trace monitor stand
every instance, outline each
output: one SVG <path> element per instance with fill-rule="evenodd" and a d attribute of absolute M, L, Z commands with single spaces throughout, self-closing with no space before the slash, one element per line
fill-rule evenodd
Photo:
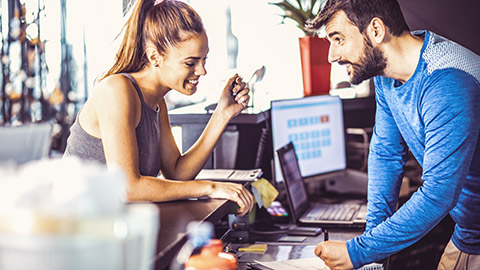
<path fill-rule="evenodd" d="M 324 186 L 325 191 L 335 193 L 342 194 L 346 193 L 363 195 L 367 195 L 367 189 L 368 177 L 366 172 L 351 169 L 347 169 L 341 171 L 318 176 L 314 176 L 305 178 L 305 183 L 311 183 L 319 181 L 323 181 L 325 183 Z"/>

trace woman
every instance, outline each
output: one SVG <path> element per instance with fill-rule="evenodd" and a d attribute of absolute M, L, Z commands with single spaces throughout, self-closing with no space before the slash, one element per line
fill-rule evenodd
<path fill-rule="evenodd" d="M 193 179 L 203 167 L 225 127 L 232 118 L 240 113 L 248 103 L 249 98 L 247 85 L 236 75 L 229 79 L 221 94 L 217 107 L 199 139 L 183 156 L 177 148 L 171 130 L 164 96 L 173 89 L 187 95 L 195 94 L 200 77 L 206 74 L 205 63 L 209 49 L 207 37 L 200 17 L 192 8 L 183 2 L 171 0 L 138 0 L 124 28 L 125 34 L 113 66 L 102 78 L 80 112 L 71 128 L 71 134 L 68 140 L 65 155 L 74 155 L 84 159 L 91 159 L 106 163 L 109 166 L 115 164 L 123 168 L 127 176 L 127 197 L 129 201 L 164 201 L 204 196 L 234 200 L 240 206 L 238 214 L 243 215 L 250 211 L 253 206 L 253 196 L 240 184 L 206 181 L 177 181 Z M 166 179 L 156 178 L 160 170 Z M 230 92 L 236 93 L 234 98 Z"/>

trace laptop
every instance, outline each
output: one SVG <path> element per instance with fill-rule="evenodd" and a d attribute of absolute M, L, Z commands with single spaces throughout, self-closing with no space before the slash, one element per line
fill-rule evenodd
<path fill-rule="evenodd" d="M 337 203 L 311 203 L 308 197 L 306 188 L 301 174 L 297 157 L 294 146 L 291 142 L 276 151 L 279 160 L 282 173 L 289 206 L 292 217 L 296 223 L 301 225 L 335 226 L 364 227 L 366 223 L 367 206 L 365 200 L 347 200 Z"/>

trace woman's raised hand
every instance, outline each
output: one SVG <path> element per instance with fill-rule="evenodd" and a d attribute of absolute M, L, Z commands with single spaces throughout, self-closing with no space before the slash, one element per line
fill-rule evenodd
<path fill-rule="evenodd" d="M 248 84 L 242 80 L 242 78 L 237 74 L 228 80 L 226 85 L 223 90 L 217 107 L 218 110 L 222 110 L 227 113 L 229 117 L 233 117 L 237 115 L 244 109 L 247 107 L 250 99 L 249 92 Z"/>

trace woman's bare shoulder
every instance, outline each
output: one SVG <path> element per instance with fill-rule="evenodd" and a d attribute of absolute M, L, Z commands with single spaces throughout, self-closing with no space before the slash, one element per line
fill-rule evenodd
<path fill-rule="evenodd" d="M 112 101 L 119 105 L 129 103 L 130 105 L 134 105 L 139 104 L 139 99 L 137 94 L 135 88 L 130 80 L 126 76 L 119 74 L 115 74 L 107 77 L 100 81 L 95 87 L 91 96 L 95 99 L 96 103 L 99 102 L 103 105 L 108 105 L 104 103 Z"/>
<path fill-rule="evenodd" d="M 115 92 L 126 91 L 134 88 L 133 84 L 130 81 L 126 76 L 119 74 L 116 74 L 108 76 L 100 81 L 95 85 L 94 92 L 101 92 L 99 93 L 107 92 L 107 93 L 111 91 L 115 93 Z"/>
<path fill-rule="evenodd" d="M 120 74 L 116 74 L 107 77 L 98 83 L 95 87 L 92 94 L 89 98 L 91 105 L 92 113 L 94 113 L 98 119 L 103 118 L 104 120 L 106 115 L 109 120 L 112 116 L 115 119 L 130 119 L 135 127 L 139 123 L 141 116 L 141 103 L 138 95 L 136 92 L 135 88 L 131 82 L 126 76 Z"/>

